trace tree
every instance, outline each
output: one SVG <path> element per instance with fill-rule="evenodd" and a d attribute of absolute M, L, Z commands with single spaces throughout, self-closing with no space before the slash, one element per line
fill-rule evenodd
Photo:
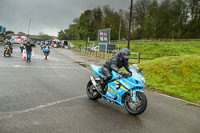
<path fill-rule="evenodd" d="M 154 0 L 149 4 L 148 9 L 148 13 L 144 21 L 144 37 L 147 38 L 155 38 L 159 35 L 157 35 L 158 27 L 157 28 L 158 22 L 158 5 L 157 0 Z"/>
<path fill-rule="evenodd" d="M 171 17 L 170 21 L 171 25 L 171 29 L 169 37 L 174 38 L 184 38 L 186 37 L 185 32 L 186 34 L 186 26 L 188 22 L 187 23 L 188 19 L 188 15 L 189 13 L 187 5 L 186 0 L 174 0 L 173 2 L 172 0 L 171 7 L 171 12 L 170 10 Z"/>
<path fill-rule="evenodd" d="M 136 35 L 135 38 L 140 38 L 144 37 L 144 25 L 145 19 L 147 15 L 148 11 L 148 7 L 150 3 L 150 0 L 138 0 L 133 6 L 133 25 L 132 27 L 134 28 L 132 28 L 135 33 L 134 34 Z"/>
<path fill-rule="evenodd" d="M 23 32 L 18 32 L 17 35 L 20 36 L 25 36 L 27 35 Z"/>
<path fill-rule="evenodd" d="M 44 32 L 40 32 L 39 35 L 40 38 L 45 40 L 49 40 L 52 39 L 52 36 L 51 36 L 47 34 L 42 33 Z"/>

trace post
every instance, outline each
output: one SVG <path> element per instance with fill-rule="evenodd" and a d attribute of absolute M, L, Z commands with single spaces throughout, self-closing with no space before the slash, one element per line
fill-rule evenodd
<path fill-rule="evenodd" d="M 27 40 L 29 40 L 29 33 L 31 21 L 31 17 L 30 19 L 28 29 Z"/>
<path fill-rule="evenodd" d="M 121 27 L 121 23 L 122 17 L 123 9 L 120 9 L 121 17 L 120 15 L 120 20 L 119 31 L 118 44 L 118 49 L 119 51 L 120 38 Z"/>
<path fill-rule="evenodd" d="M 132 10 L 133 0 L 131 0 L 130 12 L 129 25 L 128 38 L 128 45 L 127 47 L 129 50 L 130 46 L 130 33 L 132 20 Z"/>
<path fill-rule="evenodd" d="M 141 53 L 139 53 L 138 56 L 138 65 L 140 62 L 140 57 Z"/>

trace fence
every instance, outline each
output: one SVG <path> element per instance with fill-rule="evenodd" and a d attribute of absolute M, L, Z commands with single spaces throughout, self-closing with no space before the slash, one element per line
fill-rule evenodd
<path fill-rule="evenodd" d="M 172 39 L 174 38 L 170 39 L 165 39 L 159 38 L 161 39 L 157 38 L 142 38 L 144 39 L 134 40 L 129 40 L 134 43 L 135 42 L 169 42 L 184 41 L 200 41 L 200 39 Z M 122 44 L 126 44 L 129 42 L 126 40 L 120 40 L 120 42 L 117 40 L 111 40 L 110 43 L 113 44 L 119 44 L 117 43 Z M 80 42 L 87 43 L 85 41 L 81 40 L 75 40 L 77 41 L 71 40 L 75 42 L 75 43 L 78 42 L 76 43 Z M 93 45 L 95 43 L 99 43 L 96 41 L 92 41 L 91 44 L 88 45 Z"/>
<path fill-rule="evenodd" d="M 95 51 L 88 50 L 84 50 L 76 48 L 73 49 L 77 52 L 79 52 L 85 55 L 90 56 L 98 57 L 102 58 L 109 59 L 113 56 L 119 53 L 119 51 L 118 51 L 114 53 L 110 53 L 113 51 L 108 51 L 108 53 Z M 144 58 L 140 57 L 143 55 L 158 56 L 160 58 L 164 56 L 177 56 L 179 55 L 174 55 L 160 54 L 144 53 L 136 53 L 132 52 L 131 55 L 136 55 L 139 57 L 135 58 L 131 57 L 128 59 L 136 59 L 138 62 L 137 61 L 138 65 L 141 61 L 142 60 L 152 60 L 156 58 Z"/>

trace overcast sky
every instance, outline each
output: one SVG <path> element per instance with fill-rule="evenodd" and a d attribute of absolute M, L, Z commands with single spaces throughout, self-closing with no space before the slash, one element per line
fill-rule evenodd
<path fill-rule="evenodd" d="M 37 34 L 40 32 L 42 32 L 46 34 L 57 36 L 58 32 L 62 29 L 64 29 L 68 28 L 69 24 L 72 24 L 74 18 L 78 18 L 86 9 L 93 9 L 99 6 L 105 5 L 106 4 L 110 5 L 113 9 L 118 10 L 122 8 L 125 10 L 128 10 L 130 3 L 131 0 L 0 0 L 0 25 L 2 25 L 8 29 L 6 30 L 11 30 L 17 33 L 20 31 L 27 33 L 28 31 L 28 26 L 30 17 L 31 19 L 31 23 L 30 34 Z"/>

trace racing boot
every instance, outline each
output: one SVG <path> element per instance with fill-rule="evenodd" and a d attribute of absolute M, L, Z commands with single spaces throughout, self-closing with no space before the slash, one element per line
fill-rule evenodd
<path fill-rule="evenodd" d="M 99 81 L 97 86 L 99 90 L 103 95 L 104 93 L 105 83 L 103 77 L 102 79 L 101 77 L 100 82 Z"/>

